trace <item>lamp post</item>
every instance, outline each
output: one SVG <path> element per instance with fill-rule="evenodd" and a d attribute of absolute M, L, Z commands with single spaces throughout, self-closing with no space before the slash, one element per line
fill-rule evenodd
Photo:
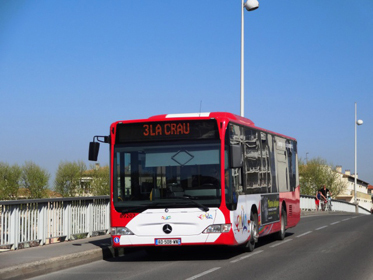
<path fill-rule="evenodd" d="M 363 121 L 357 119 L 357 104 L 355 101 L 355 166 L 354 183 L 354 202 L 356 209 L 356 213 L 358 213 L 358 204 L 356 198 L 356 193 L 357 175 L 357 126 L 363 124 Z"/>
<path fill-rule="evenodd" d="M 259 4 L 257 0 L 249 0 L 245 3 L 244 4 L 244 0 L 241 0 L 242 4 L 241 5 L 241 108 L 240 112 L 242 117 L 244 116 L 244 8 L 249 11 L 253 11 L 259 7 Z"/>

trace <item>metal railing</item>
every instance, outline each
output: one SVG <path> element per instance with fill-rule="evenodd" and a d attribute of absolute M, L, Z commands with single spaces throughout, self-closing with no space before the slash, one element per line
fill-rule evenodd
<path fill-rule="evenodd" d="M 109 196 L 93 197 L 60 198 L 48 199 L 27 200 L 7 201 L 0 201 L 0 247 L 7 247 L 14 250 L 34 242 L 40 245 L 51 243 L 55 240 L 60 241 L 93 236 L 100 233 L 105 234 L 109 233 L 110 223 L 109 211 L 110 213 Z M 332 211 L 352 212 L 356 212 L 356 207 L 354 204 L 342 201 L 332 200 Z M 302 211 L 316 211 L 314 196 L 301 195 L 300 202 L 300 207 Z M 370 214 L 369 210 L 359 206 L 358 210 L 360 214 Z"/>
<path fill-rule="evenodd" d="M 356 211 L 356 206 L 355 204 L 339 200 L 336 200 L 332 199 L 332 211 L 351 212 L 355 213 Z M 315 201 L 315 196 L 303 195 L 301 195 L 300 202 L 300 207 L 302 211 L 314 211 L 316 210 Z M 371 214 L 370 210 L 364 208 L 360 206 L 358 206 L 358 213 L 361 214 Z"/>
<path fill-rule="evenodd" d="M 106 234 L 109 232 L 110 222 L 109 214 L 110 210 L 109 201 L 109 196 L 100 196 L 98 197 L 87 197 L 65 198 L 6 201 L 0 201 L 0 247 L 8 247 L 13 250 L 19 248 L 21 244 L 28 244 L 35 242 L 41 245 L 54 242 L 52 240 L 69 240 L 84 237 L 89 237 L 101 233 Z"/>

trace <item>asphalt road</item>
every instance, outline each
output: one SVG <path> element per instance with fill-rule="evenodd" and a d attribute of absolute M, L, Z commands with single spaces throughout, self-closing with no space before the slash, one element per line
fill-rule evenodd
<path fill-rule="evenodd" d="M 77 279 L 81 280 L 90 279 L 129 279 L 133 280 L 196 279 L 206 280 L 229 279 L 299 279 L 303 280 L 314 279 L 373 279 L 373 233 L 373 215 L 359 215 L 347 213 L 303 217 L 297 227 L 288 230 L 284 241 L 277 241 L 270 237 L 261 238 L 253 253 L 245 253 L 236 248 L 214 248 L 210 247 L 186 248 L 171 248 L 164 251 L 161 256 L 148 256 L 144 250 L 136 250 L 118 258 L 100 261 L 33 278 L 31 279 Z"/>

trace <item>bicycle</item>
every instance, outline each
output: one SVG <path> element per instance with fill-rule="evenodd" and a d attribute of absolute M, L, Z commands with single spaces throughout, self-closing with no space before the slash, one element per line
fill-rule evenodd
<path fill-rule="evenodd" d="M 321 205 L 321 210 L 324 211 L 327 209 L 327 205 L 328 201 L 326 199 L 324 200 L 323 198 L 321 201 L 320 199 Z"/>
<path fill-rule="evenodd" d="M 332 211 L 332 202 L 331 204 L 332 200 L 331 197 L 328 197 L 327 200 L 327 209 L 328 211 Z"/>

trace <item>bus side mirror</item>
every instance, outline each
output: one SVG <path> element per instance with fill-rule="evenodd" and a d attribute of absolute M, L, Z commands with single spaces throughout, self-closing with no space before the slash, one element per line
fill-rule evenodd
<path fill-rule="evenodd" d="M 233 168 L 241 168 L 243 165 L 243 148 L 241 144 L 231 144 L 230 147 L 230 167 Z"/>
<path fill-rule="evenodd" d="M 99 151 L 100 143 L 96 142 L 90 142 L 89 147 L 89 155 L 88 159 L 91 161 L 97 161 Z"/>

